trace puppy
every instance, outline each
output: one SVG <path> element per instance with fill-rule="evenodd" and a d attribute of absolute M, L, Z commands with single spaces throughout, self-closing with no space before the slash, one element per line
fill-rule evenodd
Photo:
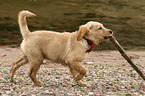
<path fill-rule="evenodd" d="M 21 11 L 18 16 L 18 21 L 21 33 L 23 37 L 23 40 L 20 46 L 21 52 L 22 53 L 18 60 L 13 63 L 11 70 L 9 74 L 10 81 L 12 82 L 14 81 L 13 77 L 15 72 L 19 67 L 28 63 L 30 64 L 30 67 L 29 76 L 32 80 L 37 86 L 41 86 L 42 84 L 41 82 L 37 80 L 36 75 L 44 59 L 44 58 L 52 61 L 58 63 L 60 63 L 65 66 L 68 66 L 72 75 L 74 79 L 78 85 L 90 86 L 91 85 L 87 83 L 82 81 L 82 79 L 86 73 L 86 69 L 81 65 L 81 63 L 84 59 L 86 53 L 91 51 L 92 48 L 94 43 L 98 46 L 99 42 L 105 41 L 112 35 L 112 31 L 110 29 L 106 29 L 101 23 L 91 21 L 79 27 L 79 30 L 71 33 L 66 32 L 64 33 L 55 32 L 51 31 L 43 31 L 45 30 L 40 31 L 30 32 L 27 26 L 26 17 L 31 17 L 36 16 L 35 14 L 28 11 Z"/>

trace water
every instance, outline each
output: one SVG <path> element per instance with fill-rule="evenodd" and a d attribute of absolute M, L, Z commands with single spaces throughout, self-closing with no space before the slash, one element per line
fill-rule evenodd
<path fill-rule="evenodd" d="M 24 10 L 28 10 L 37 14 L 37 17 L 32 18 L 28 18 L 28 24 L 31 31 L 44 29 L 46 30 L 61 31 L 59 32 L 66 31 L 70 31 L 70 32 L 78 30 L 78 27 L 83 24 L 84 24 L 89 21 L 97 21 L 103 23 L 105 27 L 106 27 L 113 30 L 117 39 L 125 49 L 132 49 L 136 48 L 143 49 L 145 48 L 145 35 L 144 31 L 145 27 L 144 28 L 145 22 L 145 0 L 0 0 L 0 33 L 1 33 L 0 38 L 0 45 L 17 44 L 21 43 L 21 34 L 20 34 L 17 22 L 17 15 L 19 11 Z M 114 48 L 110 42 L 106 42 L 108 43 L 101 43 L 98 48 L 99 49 L 114 49 Z"/>

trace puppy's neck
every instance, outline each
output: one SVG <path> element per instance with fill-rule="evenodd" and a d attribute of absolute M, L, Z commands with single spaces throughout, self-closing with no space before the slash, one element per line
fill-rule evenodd
<path fill-rule="evenodd" d="M 90 44 L 90 48 L 85 52 L 87 53 L 91 52 L 94 46 L 94 42 L 84 37 L 83 37 L 87 42 L 89 46 Z"/>
<path fill-rule="evenodd" d="M 94 43 L 90 40 L 84 37 L 82 37 L 84 38 L 80 40 L 81 45 L 86 49 L 86 53 L 92 52 L 90 51 L 93 49 L 94 45 Z"/>

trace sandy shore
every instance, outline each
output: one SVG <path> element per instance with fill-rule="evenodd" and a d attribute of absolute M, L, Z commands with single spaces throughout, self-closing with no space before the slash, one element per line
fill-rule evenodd
<path fill-rule="evenodd" d="M 84 59 L 84 62 L 88 62 L 89 61 L 94 62 L 94 65 L 101 64 L 122 65 L 128 65 L 127 61 L 122 57 L 118 51 L 92 51 L 94 52 L 89 52 L 91 53 L 87 54 L 85 61 Z M 13 62 L 18 58 L 19 54 L 19 48 L 12 48 L 4 47 L 0 47 L 0 63 L 1 63 L 0 67 L 10 67 L 12 62 Z M 128 55 L 132 58 L 134 62 L 141 65 L 145 65 L 145 51 L 126 51 Z"/>
<path fill-rule="evenodd" d="M 16 83 L 10 83 L 8 77 L 7 78 L 8 73 L 10 70 L 12 62 L 13 62 L 18 58 L 19 54 L 19 49 L 17 48 L 0 47 L 0 84 L 0 95 L 4 95 L 5 94 L 10 95 L 14 94 L 23 95 L 31 95 L 29 94 L 38 95 L 64 95 L 68 96 L 73 95 L 104 95 L 106 94 L 111 95 L 115 94 L 116 95 L 126 94 L 133 95 L 145 95 L 145 83 L 140 77 L 134 70 L 120 54 L 118 51 L 94 51 L 88 54 L 87 58 L 81 63 L 87 68 L 88 72 L 84 79 L 84 81 L 88 82 L 93 86 L 91 87 L 84 87 L 76 85 L 74 81 L 72 79 L 69 72 L 68 68 L 65 67 L 60 65 L 61 64 L 52 63 L 48 61 L 44 62 L 45 63 L 41 68 L 38 73 L 38 79 L 43 82 L 47 84 L 46 85 L 42 87 L 38 87 L 34 86 L 34 85 L 30 79 L 27 74 L 29 70 L 28 65 L 26 65 L 20 68 L 17 72 L 15 77 L 16 81 Z M 145 74 L 145 51 L 127 51 L 128 54 L 138 66 Z M 87 64 L 84 62 L 93 62 L 93 64 Z"/>

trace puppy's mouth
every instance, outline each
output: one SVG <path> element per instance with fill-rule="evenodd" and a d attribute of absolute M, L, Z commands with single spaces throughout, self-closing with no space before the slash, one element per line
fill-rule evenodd
<path fill-rule="evenodd" d="M 108 36 L 104 36 L 104 39 L 108 39 L 106 40 L 110 39 L 110 36 L 111 38 L 113 34 L 112 30 L 109 31 L 110 35 Z"/>
<path fill-rule="evenodd" d="M 112 36 L 104 36 L 104 39 L 108 39 Z"/>
<path fill-rule="evenodd" d="M 110 37 L 112 37 L 113 34 L 111 34 L 108 36 L 104 36 L 105 41 L 106 40 L 110 39 Z"/>

